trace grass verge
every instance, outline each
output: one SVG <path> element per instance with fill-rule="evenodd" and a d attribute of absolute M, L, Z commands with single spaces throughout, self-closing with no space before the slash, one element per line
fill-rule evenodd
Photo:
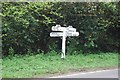
<path fill-rule="evenodd" d="M 22 56 L 12 57 L 8 58 L 8 57 L 3 59 L 2 66 L 2 73 L 3 71 L 2 76 L 4 78 L 27 78 L 42 76 L 50 74 L 59 73 L 64 73 L 70 70 L 80 70 L 82 71 L 84 69 L 91 69 L 103 67 L 114 67 L 118 66 L 118 54 L 116 53 L 103 53 L 95 54 L 91 54 L 83 55 L 85 54 L 72 55 L 68 55 L 67 54 L 66 59 L 63 60 L 59 57 L 61 56 L 56 54 L 55 55 L 51 55 L 50 53 L 46 55 L 41 54 L 33 55 L 29 56 L 31 55 Z"/>

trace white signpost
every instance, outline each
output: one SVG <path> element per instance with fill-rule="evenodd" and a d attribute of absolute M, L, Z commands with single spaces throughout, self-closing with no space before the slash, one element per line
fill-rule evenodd
<path fill-rule="evenodd" d="M 79 32 L 76 32 L 76 29 L 71 26 L 68 26 L 68 27 L 61 27 L 60 25 L 53 26 L 52 29 L 53 31 L 59 31 L 59 32 L 52 32 L 50 34 L 51 37 L 62 37 L 62 54 L 61 54 L 61 58 L 65 58 L 65 42 L 66 42 L 66 38 L 67 38 L 67 36 L 79 36 Z M 61 32 L 60 31 L 61 31 Z"/>

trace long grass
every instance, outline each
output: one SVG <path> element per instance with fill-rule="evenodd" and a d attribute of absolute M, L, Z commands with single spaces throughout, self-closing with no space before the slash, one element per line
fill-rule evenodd
<path fill-rule="evenodd" d="M 14 57 L 8 57 L 3 59 L 2 66 L 3 74 L 2 72 L 2 77 L 5 78 L 27 78 L 46 75 L 50 74 L 59 73 L 64 73 L 71 70 L 80 70 L 82 71 L 84 69 L 91 69 L 103 67 L 114 67 L 118 65 L 118 54 L 116 53 L 104 53 L 94 54 L 90 54 L 84 55 L 86 54 L 70 55 L 66 55 L 66 58 L 63 60 L 61 59 L 59 54 L 53 54 L 53 52 L 50 53 L 46 55 L 41 54 L 33 55 L 20 56 Z"/>

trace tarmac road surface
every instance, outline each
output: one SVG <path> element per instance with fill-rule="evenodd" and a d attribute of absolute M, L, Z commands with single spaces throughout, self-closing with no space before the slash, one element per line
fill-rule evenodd
<path fill-rule="evenodd" d="M 73 74 L 65 75 L 58 76 L 50 77 L 51 78 L 118 78 L 118 69 L 113 69 L 111 70 L 103 70 L 90 72 L 82 72 Z"/>

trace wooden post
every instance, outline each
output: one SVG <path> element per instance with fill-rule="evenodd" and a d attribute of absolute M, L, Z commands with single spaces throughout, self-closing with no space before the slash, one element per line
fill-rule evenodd
<path fill-rule="evenodd" d="M 66 31 L 63 31 L 62 42 L 62 51 L 61 58 L 65 58 L 65 51 L 66 47 L 65 49 L 66 41 Z"/>

